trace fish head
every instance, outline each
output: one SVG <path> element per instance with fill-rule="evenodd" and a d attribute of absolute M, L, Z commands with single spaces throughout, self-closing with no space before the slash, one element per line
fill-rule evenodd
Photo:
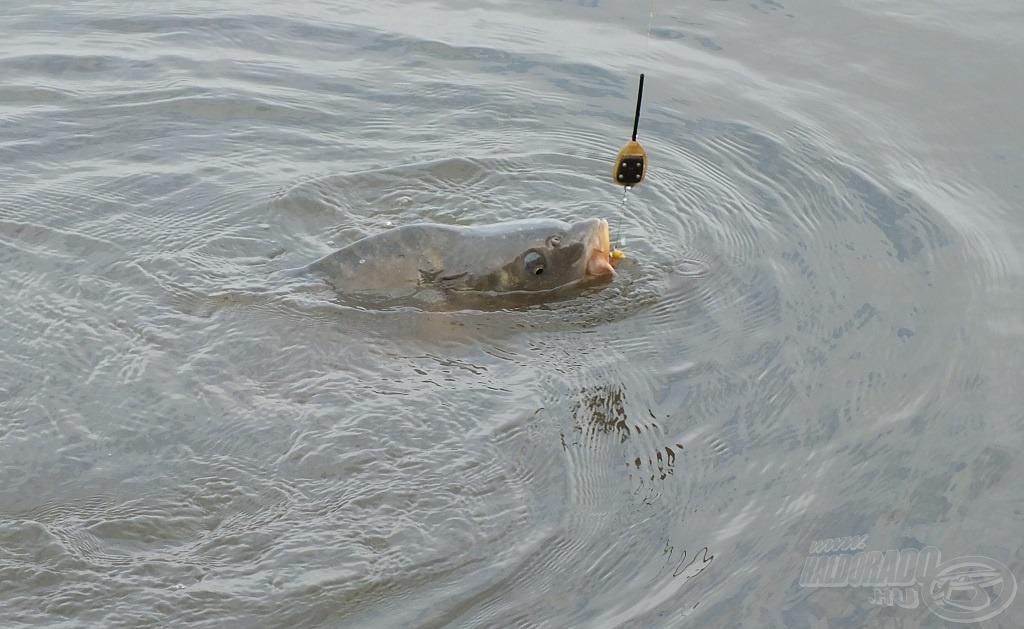
<path fill-rule="evenodd" d="M 550 290 L 564 285 L 614 274 L 614 260 L 611 254 L 608 222 L 603 219 L 592 218 L 570 223 L 554 220 L 527 221 L 520 233 L 510 235 L 500 269 L 488 274 L 476 287 L 498 292 Z"/>

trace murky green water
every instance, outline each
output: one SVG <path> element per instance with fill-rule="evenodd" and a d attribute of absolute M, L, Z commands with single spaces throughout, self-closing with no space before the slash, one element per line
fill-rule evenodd
<path fill-rule="evenodd" d="M 1024 580 L 1021 371 L 1024 366 L 1022 131 L 1024 12 L 1017 3 L 623 2 L 445 2 L 437 3 L 8 3 L 0 28 L 0 415 L 0 625 L 9 626 L 592 626 L 946 626 L 932 609 L 872 603 L 873 587 L 815 587 L 800 579 L 815 540 L 866 535 L 868 550 L 939 548 L 944 558 L 986 556 Z M 629 255 L 616 279 L 556 302 L 501 309 L 369 311 L 340 304 L 322 286 L 281 287 L 272 273 L 301 266 L 362 236 L 405 222 L 483 223 L 533 216 L 608 218 Z M 612 157 L 630 133 L 637 74 L 647 73 L 641 135 L 651 169 L 625 205 L 609 177 Z M 1017 600 L 985 624 L 1020 627 L 1024 602 Z"/>

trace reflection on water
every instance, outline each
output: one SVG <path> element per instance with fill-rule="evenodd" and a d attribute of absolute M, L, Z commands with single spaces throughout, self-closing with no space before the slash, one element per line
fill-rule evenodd
<path fill-rule="evenodd" d="M 620 443 L 626 440 L 630 434 L 630 428 L 626 422 L 627 415 L 623 403 L 624 394 L 621 388 L 599 387 L 592 387 L 581 392 L 581 399 L 574 404 L 572 411 L 575 422 L 574 428 L 580 435 L 580 440 L 586 442 L 590 440 L 589 433 L 596 431 L 602 433 L 611 433 L 617 436 Z"/>
<path fill-rule="evenodd" d="M 585 447 L 601 435 L 610 435 L 616 437 L 619 443 L 623 443 L 633 435 L 639 436 L 659 429 L 656 419 L 649 410 L 646 418 L 632 418 L 627 414 L 623 399 L 625 394 L 620 387 L 593 386 L 581 391 L 581 398 L 575 402 L 571 410 L 574 421 L 574 432 L 571 441 L 567 441 L 565 434 L 561 436 L 564 449 L 570 445 Z M 673 444 L 669 446 L 658 446 L 644 458 L 637 456 L 632 462 L 638 471 L 645 470 L 650 472 L 649 481 L 664 481 L 668 475 L 673 474 L 676 460 L 676 451 L 683 451 L 683 444 Z M 631 425 L 626 422 L 631 419 L 635 422 Z"/>
<path fill-rule="evenodd" d="M 1020 351 L 1019 185 L 1009 166 L 1021 138 L 1001 123 L 1010 79 L 975 69 L 1019 55 L 1019 33 L 995 12 L 958 16 L 949 7 L 920 22 L 913 7 L 719 3 L 651 12 L 605 3 L 551 3 L 539 14 L 533 6 L 392 5 L 127 8 L 98 0 L 67 6 L 14 3 L 3 23 L 0 160 L 0 306 L 0 409 L 0 625 L 201 626 L 673 626 L 936 625 L 927 611 L 870 606 L 865 589 L 802 589 L 798 582 L 811 540 L 867 534 L 872 549 L 936 546 L 949 557 L 987 554 L 1020 576 L 1019 548 L 1004 533 L 1016 522 Z M 340 302 L 325 284 L 281 276 L 362 237 L 416 220 L 466 225 L 536 217 L 608 219 L 627 252 L 615 278 L 548 299 L 375 309 Z M 606 175 L 632 110 L 636 72 L 647 71 L 643 127 L 650 172 L 625 203 Z M 913 69 L 958 53 L 941 82 Z M 945 90 L 970 78 L 972 99 Z M 1011 606 L 997 620 L 1015 627 L 1020 609 Z M 935 40 L 935 28 L 972 37 Z M 850 33 L 877 33 L 870 48 Z"/>

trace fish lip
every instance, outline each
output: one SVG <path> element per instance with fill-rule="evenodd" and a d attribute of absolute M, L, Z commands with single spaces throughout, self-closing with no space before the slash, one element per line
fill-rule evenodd
<path fill-rule="evenodd" d="M 610 254 L 611 247 L 610 246 L 610 230 L 608 220 L 601 218 L 603 219 L 599 219 L 599 224 L 600 242 L 601 250 Z"/>
<path fill-rule="evenodd" d="M 610 233 L 608 220 L 599 218 L 596 230 L 596 238 L 592 240 L 590 250 L 587 256 L 586 274 L 590 276 L 600 276 L 610 273 L 615 274 L 614 267 L 617 261 L 611 257 Z"/>

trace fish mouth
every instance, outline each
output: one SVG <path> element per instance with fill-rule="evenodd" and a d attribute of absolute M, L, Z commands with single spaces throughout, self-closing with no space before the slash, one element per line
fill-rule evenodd
<path fill-rule="evenodd" d="M 597 276 L 614 273 L 614 266 L 617 261 L 611 255 L 609 224 L 606 219 L 598 219 L 596 231 L 590 245 L 587 261 L 586 271 L 588 275 Z"/>

